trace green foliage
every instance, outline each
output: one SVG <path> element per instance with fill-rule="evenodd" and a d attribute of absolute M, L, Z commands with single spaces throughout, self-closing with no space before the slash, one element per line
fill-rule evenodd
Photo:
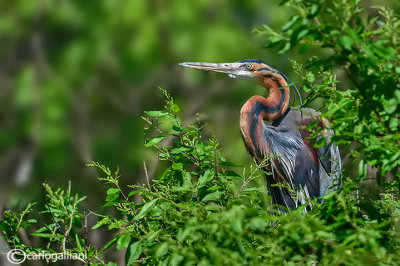
<path fill-rule="evenodd" d="M 113 184 L 108 191 L 118 191 L 119 199 L 113 199 L 115 207 L 123 212 L 123 218 L 105 217 L 96 226 L 107 225 L 111 230 L 117 223 L 122 230 L 112 241 L 118 250 L 127 247 L 126 260 L 128 265 L 138 263 L 164 265 L 258 265 L 288 263 L 354 264 L 360 264 L 372 262 L 394 264 L 399 253 L 396 229 L 399 225 L 398 200 L 390 196 L 392 192 L 384 193 L 385 200 L 375 201 L 376 207 L 382 211 L 374 219 L 362 214 L 360 200 L 354 192 L 355 182 L 347 181 L 345 191 L 332 193 L 323 197 L 324 203 L 320 205 L 314 201 L 314 209 L 309 214 L 304 214 L 303 207 L 290 212 L 282 213 L 272 208 L 262 178 L 262 168 L 266 165 L 254 165 L 248 171 L 242 167 L 227 161 L 221 154 L 218 143 L 215 138 L 203 139 L 201 132 L 204 126 L 197 122 L 193 125 L 183 125 L 178 115 L 178 109 L 172 99 L 167 95 L 167 105 L 164 111 L 145 112 L 149 116 L 144 118 L 148 125 L 146 143 L 159 136 L 164 139 L 153 146 L 161 159 L 167 161 L 167 168 L 151 186 L 135 185 L 129 195 L 139 195 L 142 201 L 141 205 L 127 200 L 118 185 L 118 176 L 107 182 Z M 227 165 L 242 169 L 243 173 L 234 172 Z M 109 180 L 111 171 L 100 165 L 96 165 L 106 171 Z"/>
<path fill-rule="evenodd" d="M 4 219 L 0 221 L 0 228 L 4 235 L 4 238 L 8 243 L 12 249 L 21 249 L 27 254 L 61 254 L 65 252 L 87 255 L 87 261 L 83 259 L 81 260 L 84 264 L 88 261 L 93 262 L 103 262 L 102 258 L 98 256 L 97 251 L 87 243 L 86 224 L 87 223 L 85 213 L 80 210 L 79 206 L 86 198 L 86 196 L 80 197 L 76 194 L 73 196 L 70 191 L 70 185 L 67 192 L 61 189 L 53 190 L 48 184 L 44 183 L 44 194 L 46 198 L 46 203 L 43 210 L 36 214 L 39 218 L 38 220 L 26 217 L 34 214 L 34 208 L 36 204 L 31 203 L 25 208 L 20 207 L 20 211 L 16 211 L 8 210 L 4 212 Z M 46 243 L 45 247 L 40 247 L 36 248 L 25 243 L 21 239 L 21 230 L 31 230 L 30 236 L 36 238 L 40 238 Z"/>
<path fill-rule="evenodd" d="M 89 251 L 89 262 L 104 265 L 101 255 L 111 248 L 124 251 L 127 265 L 244 265 L 309 264 L 331 265 L 348 264 L 356 265 L 373 264 L 395 265 L 399 256 L 400 201 L 394 194 L 397 183 L 390 184 L 379 200 L 371 202 L 379 212 L 373 216 L 366 215 L 362 199 L 355 193 L 357 181 L 346 180 L 343 191 L 336 191 L 322 197 L 323 203 L 312 201 L 313 208 L 309 213 L 304 213 L 304 205 L 293 211 L 283 212 L 278 208 L 272 206 L 267 193 L 263 175 L 266 162 L 246 168 L 224 159 L 218 142 L 214 137 L 204 138 L 201 133 L 205 126 L 198 121 L 191 125 L 184 125 L 179 116 L 180 109 L 169 95 L 164 91 L 167 98 L 165 110 L 146 112 L 147 116 L 143 118 L 147 123 L 145 144 L 156 137 L 163 137 L 162 141 L 150 145 L 165 162 L 165 170 L 150 185 L 129 185 L 130 191 L 126 192 L 119 184 L 119 170 L 113 171 L 98 162 L 88 165 L 97 168 L 104 174 L 98 179 L 107 185 L 104 208 L 114 209 L 113 215 L 94 214 L 101 218 L 90 230 L 96 230 L 107 225 L 107 229 L 118 233 L 99 250 L 95 250 L 85 239 L 85 235 L 78 232 L 82 225 L 83 216 L 77 206 L 85 199 L 59 189 L 55 191 L 45 184 L 47 201 L 43 215 L 49 215 L 53 221 L 31 234 L 75 251 Z M 0 222 L 0 227 L 11 246 L 32 249 L 22 244 L 17 235 L 20 228 L 28 228 L 37 221 L 25 218 L 34 206 L 30 205 L 21 212 L 6 211 L 4 220 Z M 52 252 L 54 248 L 47 248 L 45 252 Z"/>
<path fill-rule="evenodd" d="M 0 166 L 2 187 L 0 194 L 7 192 L 12 183 L 24 183 L 26 189 L 20 188 L 11 196 L 5 197 L 11 201 L 21 195 L 35 198 L 41 193 L 40 188 L 46 177 L 56 172 L 57 177 L 51 181 L 56 186 L 62 186 L 68 178 L 74 183 L 82 184 L 78 193 L 90 196 L 92 203 L 99 202 L 101 186 L 93 187 L 94 172 L 88 171 L 82 166 L 95 158 L 108 165 L 119 165 L 121 170 L 137 182 L 143 159 L 147 160 L 152 156 L 142 145 L 142 123 L 140 116 L 144 110 L 162 105 L 163 99 L 157 93 L 157 87 L 161 84 L 167 88 L 173 88 L 178 101 L 188 103 L 188 98 L 201 99 L 204 83 L 198 82 L 177 67 L 177 63 L 188 59 L 219 60 L 227 61 L 233 58 L 247 58 L 258 50 L 251 38 L 251 27 L 261 18 L 252 14 L 260 11 L 261 0 L 236 1 L 192 0 L 153 1 L 135 0 L 110 1 L 106 0 L 68 1 L 63 2 L 14 0 L 0 2 L 0 37 L 2 41 L 0 52 L 0 75 L 1 79 L 0 106 L 1 119 L 0 126 Z M 25 183 L 17 179 L 19 169 L 24 169 L 25 165 L 29 166 Z M 192 117 L 188 107 L 186 117 Z M 236 98 L 230 97 L 228 101 L 233 102 Z M 267 17 L 265 12 L 260 16 Z M 235 142 L 240 143 L 240 137 Z"/>
<path fill-rule="evenodd" d="M 26 219 L 26 215 L 30 213 L 33 209 L 36 204 L 34 203 L 29 203 L 27 207 L 25 208 L 20 207 L 21 211 L 19 212 L 7 210 L 3 213 L 4 219 L 0 221 L 0 228 L 8 242 L 12 244 L 14 248 L 27 247 L 23 245 L 23 244 L 19 236 L 19 232 L 24 229 L 27 229 L 37 222 L 35 219 Z"/>
<path fill-rule="evenodd" d="M 302 89 L 309 93 L 305 105 L 318 98 L 324 99 L 324 116 L 330 119 L 332 128 L 336 131 L 333 139 L 336 143 L 345 145 L 356 144 L 356 148 L 351 151 L 353 158 L 363 159 L 361 164 L 367 164 L 378 167 L 384 174 L 391 171 L 399 178 L 400 154 L 400 137 L 399 124 L 400 98 L 400 18 L 393 11 L 383 7 L 371 7 L 363 6 L 363 1 L 357 0 L 326 1 L 322 0 L 306 1 L 300 0 L 281 1 L 281 5 L 290 6 L 295 12 L 279 32 L 266 25 L 260 26 L 255 32 L 264 38 L 267 47 L 275 47 L 279 49 L 279 53 L 284 53 L 297 48 L 299 53 L 303 53 L 312 47 L 314 55 L 318 49 L 323 56 L 319 57 L 313 56 L 303 65 L 294 63 L 294 68 L 298 75 L 302 77 L 303 84 Z M 336 75 L 332 75 L 333 71 L 339 74 L 340 80 L 339 86 Z M 370 12 L 377 14 L 371 17 Z"/>
<path fill-rule="evenodd" d="M 268 47 L 276 47 L 281 54 L 297 48 L 297 52 L 306 56 L 311 47 L 321 52 L 322 56 L 312 57 L 304 64 L 293 63 L 293 68 L 302 78 L 302 90 L 308 93 L 305 106 L 323 98 L 324 103 L 323 116 L 331 121 L 331 126 L 335 131 L 334 141 L 344 147 L 352 145 L 351 157 L 359 160 L 358 178 L 344 180 L 344 188 L 312 201 L 313 209 L 305 214 L 303 206 L 289 212 L 272 205 L 265 187 L 263 173 L 267 162 L 244 167 L 224 158 L 221 146 L 215 137 L 204 137 L 203 131 L 205 127 L 198 119 L 188 125 L 182 122 L 181 109 L 165 90 L 166 105 L 163 110 L 145 112 L 146 134 L 144 146 L 156 151 L 164 169 L 152 183 L 121 186 L 119 168 L 115 172 L 103 165 L 95 162 L 89 165 L 98 168 L 104 174 L 99 179 L 107 188 L 102 211 L 90 212 L 100 218 L 96 224 L 87 229 L 87 214 L 79 207 L 86 198 L 71 194 L 71 188 L 54 190 L 44 183 L 46 201 L 41 212 L 35 213 L 35 203 L 4 212 L 0 225 L 0 229 L 11 248 L 20 248 L 26 251 L 51 253 L 64 251 L 87 252 L 87 263 L 104 265 L 103 254 L 112 249 L 125 253 L 126 265 L 296 265 L 300 264 L 337 265 L 397 265 L 400 254 L 400 203 L 398 195 L 399 180 L 382 185 L 379 197 L 364 197 L 358 193 L 357 183 L 366 177 L 368 164 L 378 167 L 382 174 L 390 172 L 398 179 L 400 160 L 398 113 L 400 108 L 399 65 L 399 18 L 389 10 L 377 7 L 378 16 L 368 16 L 360 1 L 286 0 L 281 3 L 294 8 L 295 12 L 279 32 L 264 24 L 255 31 L 265 38 Z M 72 55 L 60 60 L 71 66 L 82 65 L 72 59 L 88 54 L 93 40 L 68 44 L 68 50 Z M 102 230 L 113 232 L 108 243 L 95 249 L 87 240 L 87 230 Z M 22 91 L 34 78 L 34 72 L 28 67 L 22 71 L 18 86 Z M 23 241 L 24 230 L 35 240 L 42 239 L 43 247 L 35 248 Z M 80 82 L 75 67 L 59 68 L 69 72 L 71 85 Z M 144 52 L 142 63 L 149 54 L 149 46 L 138 43 L 134 48 Z M 126 69 L 116 69 L 123 75 L 129 75 L 130 66 L 136 61 L 131 57 L 126 63 Z M 18 99 L 21 106 L 29 104 L 29 98 L 22 93 Z M 306 127 L 317 135 L 321 132 L 316 123 Z M 45 84 L 51 92 L 58 83 L 50 80 Z M 135 71 L 135 79 L 154 66 Z M 56 134 L 44 134 L 56 143 Z M 323 146 L 325 140 L 321 138 L 314 145 Z M 123 38 L 114 41 L 124 43 Z M 104 17 L 100 11 L 96 16 Z M 118 20 L 116 24 L 126 25 Z M 129 18 L 121 15 L 122 20 Z M 143 34 L 149 31 L 139 30 Z"/>

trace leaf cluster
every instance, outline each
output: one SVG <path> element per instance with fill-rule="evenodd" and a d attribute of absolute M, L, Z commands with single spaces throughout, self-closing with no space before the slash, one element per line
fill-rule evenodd
<path fill-rule="evenodd" d="M 104 208 L 112 208 L 115 212 L 111 215 L 90 212 L 100 218 L 90 230 L 97 230 L 102 227 L 117 233 L 109 242 L 99 249 L 94 248 L 87 241 L 85 232 L 80 231 L 82 218 L 86 217 L 78 207 L 84 199 L 59 189 L 53 190 L 45 184 L 45 193 L 48 200 L 41 217 L 50 216 L 52 221 L 30 235 L 44 239 L 54 244 L 35 251 L 53 252 L 57 250 L 54 245 L 59 245 L 61 250 L 88 251 L 88 262 L 98 265 L 105 265 L 102 255 L 112 247 L 125 252 L 126 265 L 238 265 L 315 264 L 326 265 L 350 264 L 354 265 L 375 264 L 396 265 L 400 252 L 399 246 L 400 202 L 394 193 L 398 183 L 389 184 L 379 200 L 369 200 L 379 212 L 374 215 L 367 215 L 363 199 L 355 193 L 358 180 L 346 180 L 343 191 L 335 191 L 311 202 L 314 208 L 305 214 L 303 206 L 291 211 L 272 205 L 266 189 L 264 177 L 267 161 L 247 168 L 226 160 L 217 141 L 214 137 L 206 138 L 202 135 L 203 125 L 198 121 L 191 125 L 184 125 L 179 117 L 179 108 L 167 94 L 167 104 L 164 110 L 147 112 L 146 120 L 148 124 L 146 143 L 161 135 L 163 140 L 150 145 L 166 163 L 166 168 L 150 185 L 129 185 L 129 192 L 119 184 L 119 170 L 113 171 L 99 163 L 89 164 L 104 173 L 99 179 L 107 186 Z M 34 249 L 21 241 L 18 235 L 19 230 L 30 227 L 37 222 L 27 217 L 34 206 L 30 205 L 21 211 L 6 211 L 4 220 L 0 221 L 0 227 L 9 245 L 27 250 Z M 110 266 L 117 263 L 109 262 Z"/>
<path fill-rule="evenodd" d="M 321 0 L 305 1 L 301 0 L 285 0 L 280 4 L 291 7 L 295 12 L 278 32 L 265 24 L 256 29 L 256 33 L 263 37 L 267 47 L 276 47 L 281 54 L 296 49 L 299 54 L 306 53 L 311 47 L 314 54 L 323 54 L 319 57 L 313 56 L 303 65 L 295 63 L 293 65 L 303 84 L 302 89 L 309 93 L 305 105 L 309 104 L 316 99 L 324 99 L 323 115 L 330 119 L 332 127 L 335 131 L 334 142 L 348 146 L 352 144 L 355 148 L 350 151 L 353 158 L 361 161 L 361 168 L 367 165 L 375 166 L 384 174 L 391 171 L 399 178 L 400 154 L 399 113 L 400 109 L 400 17 L 393 11 L 383 7 L 366 7 L 364 1 L 356 0 L 327 1 Z"/>
<path fill-rule="evenodd" d="M 390 196 L 392 191 L 383 194 L 384 200 L 374 202 L 377 209 L 381 210 L 380 215 L 372 216 L 363 215 L 363 207 L 355 191 L 357 181 L 346 181 L 345 190 L 333 192 L 321 198 L 322 204 L 313 201 L 313 209 L 305 215 L 303 206 L 293 211 L 281 212 L 282 208 L 273 207 L 267 193 L 263 175 L 266 164 L 254 165 L 248 169 L 226 160 L 221 154 L 218 143 L 214 138 L 202 138 L 202 127 L 197 121 L 194 125 L 183 125 L 177 113 L 167 105 L 165 110 L 148 112 L 145 119 L 149 125 L 146 143 L 155 138 L 153 134 L 163 136 L 163 140 L 152 146 L 156 151 L 161 159 L 167 162 L 166 170 L 149 186 L 141 185 L 129 186 L 133 189 L 129 194 L 126 202 L 122 191 L 116 186 L 109 187 L 108 196 L 119 189 L 119 197 L 106 198 L 107 204 L 112 199 L 112 205 L 123 212 L 121 220 L 106 215 L 94 228 L 105 225 L 110 229 L 119 229 L 119 233 L 106 247 L 116 244 L 118 250 L 126 248 L 126 264 L 131 265 L 141 263 L 151 265 L 261 265 L 318 263 L 322 265 L 331 264 L 347 264 L 380 263 L 394 264 L 399 253 L 398 246 L 398 199 Z M 139 205 L 131 196 L 141 200 Z M 121 208 L 122 201 L 126 204 L 125 208 Z M 238 173 L 237 168 L 243 171 Z"/>

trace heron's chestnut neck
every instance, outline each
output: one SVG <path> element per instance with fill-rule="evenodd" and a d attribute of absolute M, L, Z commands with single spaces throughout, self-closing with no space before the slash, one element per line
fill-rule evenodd
<path fill-rule="evenodd" d="M 290 93 L 287 82 L 281 75 L 277 74 L 271 74 L 273 75 L 264 76 L 259 80 L 259 84 L 266 88 L 268 90 L 269 94 L 267 98 L 261 99 L 261 104 L 265 105 L 266 112 L 261 114 L 264 120 L 273 121 L 280 117 L 289 107 Z"/>
<path fill-rule="evenodd" d="M 279 118 L 288 109 L 290 96 L 286 81 L 279 75 L 275 77 L 264 77 L 258 82 L 269 91 L 269 95 L 267 98 L 257 95 L 250 98 L 242 107 L 240 113 L 240 125 L 243 138 L 250 153 L 255 156 L 261 155 L 261 150 L 268 150 L 268 147 L 261 147 L 263 144 L 256 141 L 260 138 L 257 138 L 262 132 L 264 124 L 263 120 L 271 121 L 271 122 Z"/>

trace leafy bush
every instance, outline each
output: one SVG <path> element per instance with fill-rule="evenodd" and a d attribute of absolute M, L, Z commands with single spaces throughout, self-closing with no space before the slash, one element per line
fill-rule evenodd
<path fill-rule="evenodd" d="M 317 51 L 324 57 L 312 56 L 304 65 L 294 64 L 296 72 L 302 77 L 302 90 L 309 92 L 305 105 L 318 98 L 322 98 L 324 102 L 324 116 L 330 119 L 335 132 L 334 141 L 338 144 L 348 145 L 355 144 L 355 148 L 350 150 L 352 157 L 360 160 L 360 175 L 365 176 L 366 165 L 377 166 L 383 175 L 390 171 L 399 179 L 400 153 L 399 112 L 400 108 L 400 18 L 394 12 L 383 7 L 373 7 L 363 6 L 363 1 L 355 0 L 325 1 L 321 0 L 285 0 L 280 3 L 291 8 L 295 11 L 279 32 L 266 25 L 262 25 L 254 31 L 264 39 L 267 47 L 276 47 L 281 54 L 297 48 L 298 53 L 303 54 L 312 48 L 314 56 Z M 331 75 L 334 70 L 340 77 L 340 89 L 338 89 L 336 75 Z"/>
<path fill-rule="evenodd" d="M 203 125 L 197 122 L 193 125 L 183 125 L 178 115 L 179 108 L 165 91 L 167 104 L 164 110 L 147 112 L 146 120 L 148 124 L 146 145 L 155 149 L 160 159 L 166 161 L 166 170 L 150 185 L 130 185 L 131 190 L 126 194 L 119 184 L 119 173 L 97 163 L 90 165 L 101 169 L 105 176 L 100 178 L 108 187 L 104 206 L 115 208 L 117 215 L 98 215 L 101 219 L 90 230 L 105 226 L 119 233 L 101 250 L 97 251 L 84 240 L 84 233 L 80 232 L 83 216 L 76 207 L 84 199 L 59 190 L 55 192 L 45 185 L 48 201 L 44 215 L 50 215 L 55 222 L 44 227 L 31 234 L 61 245 L 60 250 L 89 251 L 89 261 L 104 264 L 100 256 L 105 251 L 114 246 L 118 250 L 126 249 L 126 261 L 128 265 L 139 263 L 153 265 L 262 265 L 312 263 L 329 264 L 352 264 L 379 263 L 394 264 L 400 255 L 398 230 L 400 223 L 400 201 L 394 197 L 390 190 L 383 194 L 382 200 L 373 202 L 381 213 L 375 217 L 363 216 L 360 201 L 354 192 L 356 182 L 348 180 L 343 191 L 337 191 L 324 196 L 322 205 L 315 202 L 313 210 L 305 215 L 303 206 L 295 210 L 283 213 L 272 207 L 264 183 L 263 170 L 267 163 L 252 166 L 248 169 L 226 160 L 222 155 L 216 138 L 203 139 L 202 134 Z M 32 206 L 21 213 L 8 211 L 0 224 L 10 246 L 37 251 L 41 250 L 25 246 L 19 239 L 16 233 L 20 227 L 28 228 L 37 221 L 24 218 Z M 141 200 L 140 204 L 135 203 L 134 197 Z M 57 252 L 49 247 L 45 252 Z"/>
<path fill-rule="evenodd" d="M 265 37 L 268 46 L 278 47 L 282 54 L 298 46 L 301 54 L 314 45 L 324 52 L 325 58 L 312 57 L 304 66 L 294 62 L 294 69 L 302 78 L 304 91 L 309 92 L 305 105 L 318 98 L 325 100 L 324 116 L 330 119 L 336 134 L 333 140 L 343 146 L 355 145 L 349 151 L 353 159 L 359 160 L 359 174 L 355 178 L 344 180 L 344 188 L 321 197 L 322 203 L 314 202 L 312 211 L 304 213 L 304 206 L 285 212 L 271 205 L 265 186 L 263 176 L 267 161 L 247 167 L 226 160 L 217 139 L 202 136 L 203 125 L 198 121 L 191 125 L 184 125 L 179 116 L 180 108 L 165 91 L 166 103 L 164 110 L 146 112 L 146 146 L 156 151 L 165 168 L 151 184 L 129 186 L 129 192 L 119 184 L 119 172 L 98 163 L 90 164 L 104 173 L 100 180 L 106 184 L 107 190 L 104 207 L 114 209 L 113 215 L 96 214 L 100 219 L 90 230 L 106 227 L 117 234 L 99 251 L 87 242 L 86 214 L 79 207 L 84 199 L 59 189 L 54 191 L 45 183 L 46 203 L 38 219 L 33 219 L 34 203 L 19 211 L 6 210 L 0 228 L 10 246 L 28 251 L 52 253 L 67 250 L 88 253 L 87 262 L 104 265 L 103 253 L 112 248 L 125 251 L 126 264 L 169 265 L 257 265 L 295 264 L 346 265 L 397 265 L 400 257 L 400 201 L 398 195 L 400 154 L 398 124 L 398 113 L 400 101 L 399 62 L 399 18 L 386 9 L 377 8 L 378 16 L 370 18 L 357 0 L 336 2 L 291 0 L 281 2 L 294 8 L 296 12 L 279 33 L 264 24 L 256 32 Z M 358 182 L 366 178 L 368 164 L 377 167 L 383 175 L 391 172 L 395 180 L 382 185 L 379 197 L 375 198 L 358 195 Z M 46 248 L 35 248 L 24 243 L 19 235 L 22 230 L 29 230 L 31 237 L 45 239 Z M 331 73 L 338 70 L 342 81 L 339 90 L 337 77 Z"/>

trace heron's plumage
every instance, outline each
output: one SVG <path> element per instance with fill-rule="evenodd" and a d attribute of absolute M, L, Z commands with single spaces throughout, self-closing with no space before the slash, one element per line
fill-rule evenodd
<path fill-rule="evenodd" d="M 313 109 L 305 108 L 289 108 L 290 92 L 289 86 L 293 86 L 301 99 L 299 91 L 289 78 L 272 66 L 258 59 L 248 59 L 230 63 L 209 63 L 199 62 L 181 63 L 182 66 L 208 71 L 227 73 L 230 77 L 250 79 L 265 87 L 269 93 L 267 98 L 257 95 L 250 98 L 242 107 L 240 113 L 240 126 L 243 140 L 249 153 L 260 162 L 266 159 L 270 161 L 267 171 L 273 173 L 267 177 L 267 182 L 273 201 L 289 208 L 294 208 L 302 204 L 310 204 L 309 199 L 320 196 L 339 188 L 341 180 L 341 163 L 338 147 L 331 142 L 333 131 L 329 129 L 329 122 Z M 315 121 L 323 134 L 315 139 L 310 138 L 311 134 L 305 127 Z M 326 144 L 320 148 L 314 147 L 314 143 L 321 137 L 326 138 Z M 281 183 L 285 186 L 275 186 Z"/>
<path fill-rule="evenodd" d="M 325 130 L 327 143 L 324 147 L 318 149 L 312 145 L 316 142 L 309 139 L 310 134 L 304 134 L 304 126 L 314 121 L 322 121 L 317 111 L 307 108 L 291 108 L 284 118 L 277 124 L 269 125 L 261 119 L 262 130 L 261 133 L 248 131 L 252 134 L 257 134 L 257 136 L 250 137 L 257 143 L 254 143 L 255 151 L 251 152 L 252 149 L 248 149 L 252 155 L 260 160 L 264 158 L 270 158 L 272 176 L 266 176 L 272 197 L 275 202 L 291 208 L 307 203 L 309 199 L 323 195 L 330 191 L 337 189 L 340 184 L 340 170 L 341 166 L 339 150 L 336 146 L 330 143 L 330 139 L 333 133 L 331 130 Z M 282 187 L 275 187 L 271 184 L 284 183 L 289 184 L 289 189 Z M 294 198 L 289 190 L 294 190 L 297 194 Z"/>

